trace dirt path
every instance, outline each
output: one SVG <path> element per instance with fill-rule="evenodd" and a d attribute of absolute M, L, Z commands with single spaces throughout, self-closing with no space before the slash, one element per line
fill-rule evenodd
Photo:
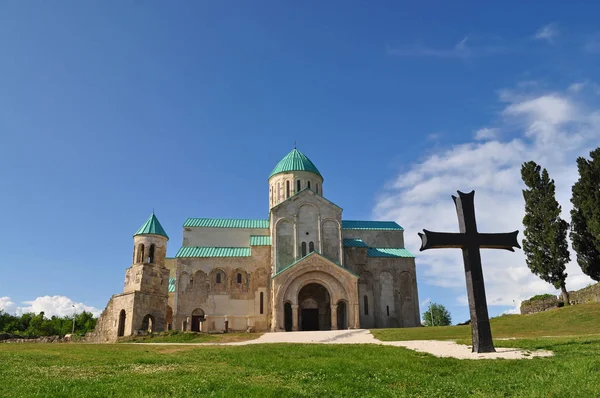
<path fill-rule="evenodd" d="M 530 351 L 513 348 L 496 348 L 497 352 L 482 354 L 472 353 L 470 346 L 458 344 L 452 341 L 423 340 L 405 341 L 381 341 L 375 338 L 368 330 L 357 329 L 355 330 L 319 331 L 267 333 L 254 340 L 226 343 L 132 343 L 136 344 L 167 345 L 219 345 L 234 346 L 258 344 L 289 343 L 312 344 L 376 344 L 408 348 L 420 352 L 428 353 L 440 357 L 451 357 L 461 359 L 530 359 L 534 357 L 552 356 L 552 352 L 546 351 Z"/>

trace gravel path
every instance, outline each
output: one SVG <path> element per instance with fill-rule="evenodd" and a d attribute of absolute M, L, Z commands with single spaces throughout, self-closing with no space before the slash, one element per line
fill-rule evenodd
<path fill-rule="evenodd" d="M 199 343 L 195 344 L 185 343 L 132 343 L 134 344 L 196 345 L 222 345 L 233 346 L 259 344 L 286 343 L 323 344 L 374 344 L 403 347 L 417 351 L 431 354 L 438 357 L 451 357 L 461 359 L 530 359 L 534 357 L 545 357 L 554 355 L 549 351 L 531 351 L 514 348 L 496 348 L 497 352 L 484 354 L 472 353 L 470 346 L 458 344 L 453 341 L 423 340 L 403 341 L 381 341 L 375 338 L 368 330 L 358 329 L 354 330 L 320 331 L 266 333 L 255 340 L 227 343 Z"/>

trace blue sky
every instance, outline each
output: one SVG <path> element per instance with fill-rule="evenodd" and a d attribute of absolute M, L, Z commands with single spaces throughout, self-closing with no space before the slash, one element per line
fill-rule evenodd
<path fill-rule="evenodd" d="M 174 255 L 181 241 L 181 226 L 187 217 L 268 217 L 268 173 L 296 142 L 324 174 L 326 197 L 343 207 L 345 219 L 394 219 L 405 227 L 408 249 L 418 252 L 417 232 L 422 228 L 454 230 L 458 228 L 450 195 L 457 189 L 477 189 L 476 204 L 481 230 L 522 230 L 520 164 L 529 159 L 540 161 L 557 181 L 557 195 L 568 217 L 570 187 L 575 180 L 574 159 L 589 152 L 600 140 L 599 86 L 600 32 L 596 21 L 600 6 L 590 2 L 504 2 L 489 6 L 480 2 L 411 4 L 359 2 L 147 2 L 62 2 L 46 3 L 6 2 L 0 5 L 0 163 L 2 226 L 0 230 L 0 305 L 9 310 L 22 307 L 63 313 L 72 302 L 102 310 L 112 293 L 120 292 L 132 249 L 132 234 L 154 210 L 170 236 L 169 255 Z M 432 300 L 448 306 L 457 322 L 468 319 L 460 253 L 438 251 L 417 256 L 420 301 Z M 521 255 L 485 253 L 483 259 L 492 316 L 507 311 L 532 294 L 555 291 L 528 272 Z M 566 287 L 579 288 L 590 282 L 572 262 Z"/>

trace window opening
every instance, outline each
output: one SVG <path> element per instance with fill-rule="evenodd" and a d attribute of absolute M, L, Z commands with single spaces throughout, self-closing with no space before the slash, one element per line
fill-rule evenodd
<path fill-rule="evenodd" d="M 237 283 L 240 284 L 242 283 L 242 275 L 243 274 L 239 273 L 237 275 Z"/>
<path fill-rule="evenodd" d="M 314 242 L 311 241 L 309 244 L 309 252 L 314 252 Z"/>
<path fill-rule="evenodd" d="M 368 315 L 368 298 L 365 294 L 364 299 L 364 315 Z"/>
<path fill-rule="evenodd" d="M 221 283 L 222 279 L 221 274 L 219 271 L 216 275 L 216 283 Z"/>
<path fill-rule="evenodd" d="M 307 247 L 306 242 L 302 242 L 301 247 L 302 258 L 303 257 L 305 257 L 307 253 Z"/>
<path fill-rule="evenodd" d="M 264 294 L 262 291 L 260 294 L 260 314 L 263 314 L 264 312 Z"/>

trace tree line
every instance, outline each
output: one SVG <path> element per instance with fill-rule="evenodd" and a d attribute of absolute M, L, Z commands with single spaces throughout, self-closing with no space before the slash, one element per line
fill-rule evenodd
<path fill-rule="evenodd" d="M 568 233 L 577 258 L 577 262 L 583 273 L 596 281 L 600 281 L 600 147 L 590 152 L 590 160 L 579 156 L 577 163 L 579 177 L 572 187 L 571 202 L 573 206 L 571 213 L 571 225 L 560 217 L 561 207 L 555 197 L 555 182 L 549 176 L 547 170 L 533 161 L 526 162 L 522 165 L 521 172 L 522 180 L 528 188 L 523 190 L 525 205 L 523 250 L 526 256 L 526 263 L 532 272 L 561 291 L 565 305 L 570 304 L 565 282 L 567 276 L 566 265 L 570 260 L 567 239 Z"/>
<path fill-rule="evenodd" d="M 24 337 L 61 336 L 72 333 L 73 327 L 73 316 L 62 316 L 64 317 L 53 316 L 49 318 L 45 317 L 44 311 L 38 314 L 32 313 L 26 313 L 19 316 L 8 314 L 0 309 L 0 333 L 4 333 Z M 81 335 L 94 330 L 97 319 L 89 312 L 84 311 L 75 315 L 75 335 Z"/>

